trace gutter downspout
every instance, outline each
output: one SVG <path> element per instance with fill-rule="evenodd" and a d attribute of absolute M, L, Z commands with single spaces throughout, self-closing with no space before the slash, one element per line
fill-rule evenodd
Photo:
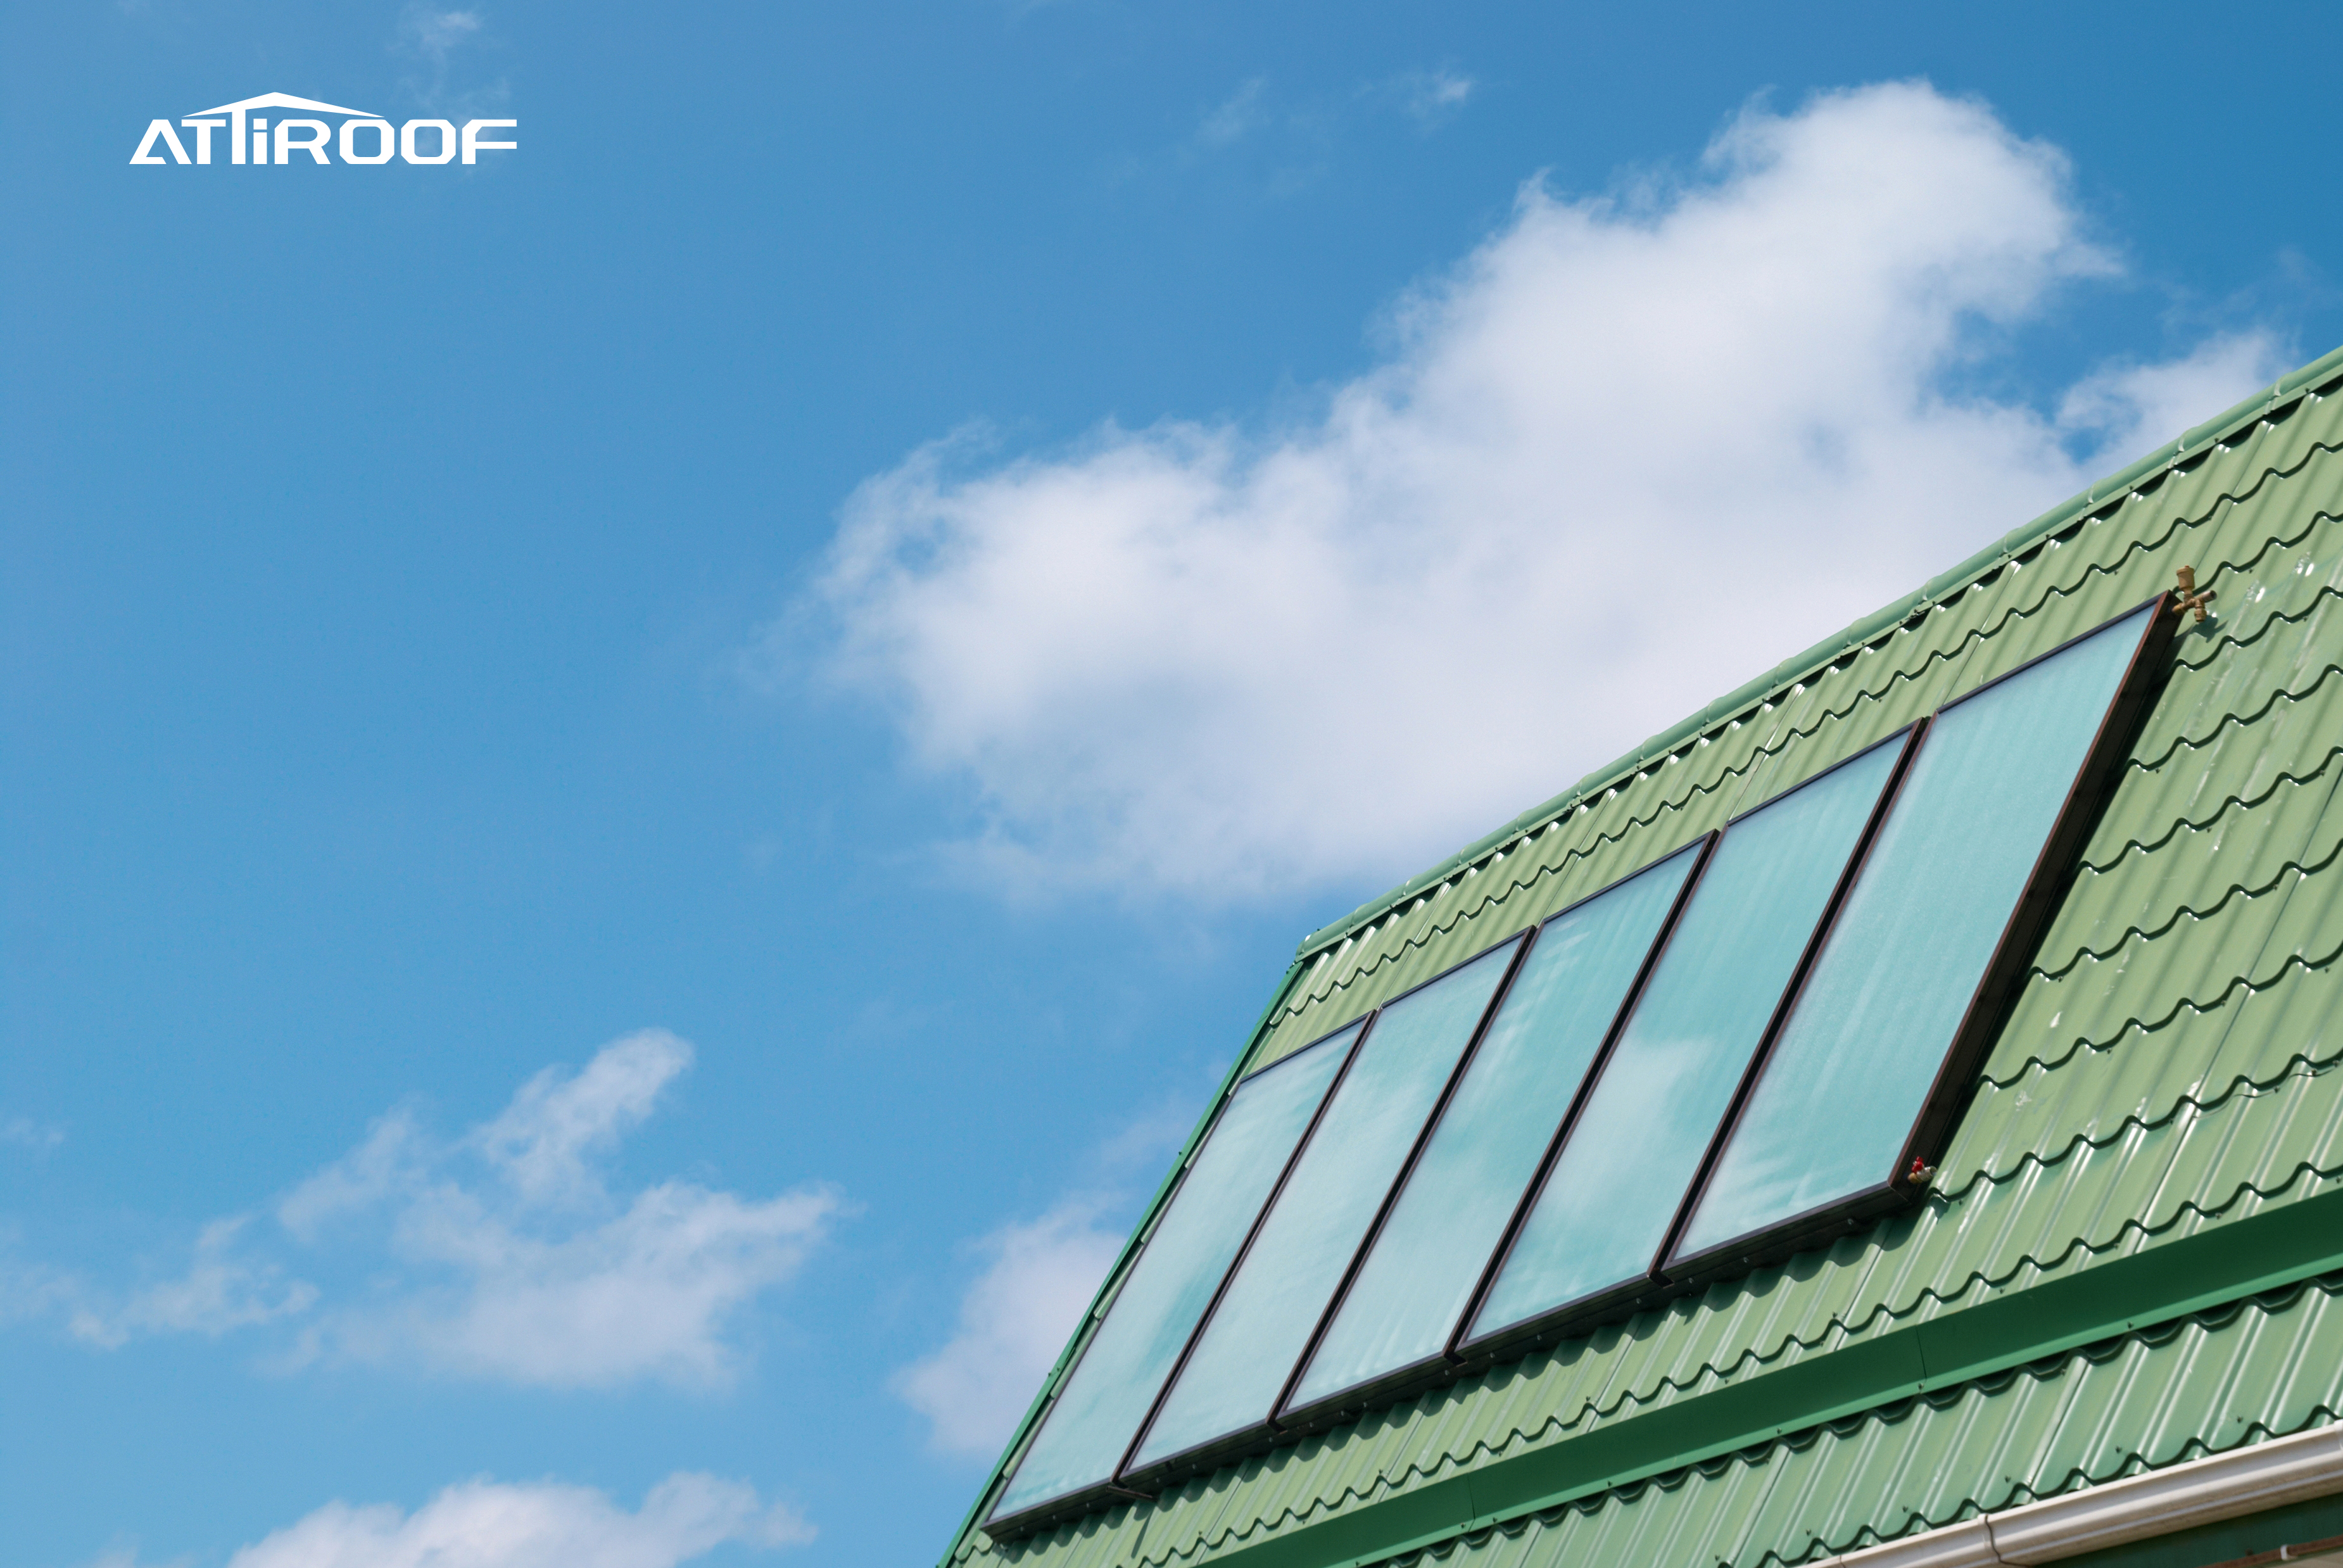
<path fill-rule="evenodd" d="M 2330 1425 L 2050 1498 L 1825 1560 L 1817 1568 L 1993 1568 L 1996 1565 L 2045 1563 L 2343 1492 L 2343 1425 Z"/>

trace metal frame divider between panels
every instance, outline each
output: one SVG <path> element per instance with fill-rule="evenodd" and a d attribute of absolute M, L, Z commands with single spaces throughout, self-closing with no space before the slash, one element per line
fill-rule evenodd
<path fill-rule="evenodd" d="M 1212 1297 L 1187 1337 L 1177 1358 L 1150 1402 L 1147 1411 L 1114 1469 L 1111 1487 L 1120 1495 L 1139 1500 L 1151 1500 L 1152 1493 L 1132 1481 L 1131 1463 L 1201 1339 L 1292 1176 L 1312 1143 L 1325 1115 L 1340 1091 L 1383 1010 L 1380 1006 L 1363 1018 L 1325 1033 L 1302 1049 L 1305 1050 L 1355 1027 L 1358 1032 L 1345 1050 L 1344 1060 L 1324 1092 L 1266 1198 L 1255 1214 L 1232 1261 L 1215 1287 Z"/>
<path fill-rule="evenodd" d="M 1515 950 L 1410 1150 L 1292 1366 L 1281 1385 L 1268 1415 L 1271 1429 L 1290 1436 L 1311 1428 L 1307 1409 L 1297 1417 L 1288 1408 L 1295 1391 L 1421 1160 L 1544 926 L 1543 922 L 1508 939 L 1518 943 Z"/>
<path fill-rule="evenodd" d="M 1068 1382 L 1072 1378 L 1152 1236 L 1185 1182 L 1191 1165 L 1218 1127 L 1231 1100 L 1243 1081 L 1266 1067 L 1246 1071 L 1247 1061 L 1260 1045 L 1276 1012 L 1309 970 L 1299 956 L 1288 966 L 1251 1030 L 1244 1049 L 1224 1075 L 1212 1101 L 1182 1149 L 1173 1169 L 1162 1181 L 1096 1295 L 1081 1324 L 1029 1409 L 978 1500 L 961 1523 L 960 1534 L 979 1526 L 998 1541 L 1011 1541 L 1091 1511 L 1116 1495 L 1108 1484 L 1051 1498 L 1014 1514 L 987 1517 L 996 1500 L 1006 1492 Z"/>
<path fill-rule="evenodd" d="M 1516 948 L 1476 1022 L 1466 1046 L 1446 1077 L 1432 1112 L 1415 1132 L 1402 1166 L 1402 1176 L 1412 1169 L 1518 970 L 1534 931 L 1516 931 L 1497 940 L 1423 980 L 1383 1000 L 1373 1010 L 1341 1072 L 1329 1088 L 1309 1128 L 1157 1394 L 1116 1473 L 1116 1485 L 1142 1494 L 1173 1478 L 1213 1469 L 1232 1458 L 1274 1446 L 1287 1435 L 1272 1418 L 1274 1410 L 1291 1390 L 1301 1369 L 1291 1370 L 1260 1421 L 1138 1467 L 1137 1456 L 1193 1352 L 1209 1328 L 1225 1293 L 1244 1265 L 1255 1240 L 1317 1132 L 1319 1121 L 1333 1103 L 1376 1021 L 1391 1007 L 1513 943 Z M 1380 1226 L 1400 1185 L 1396 1178 L 1380 1201 L 1370 1231 Z M 1347 1285 L 1364 1255 L 1355 1249 L 1340 1283 Z M 1312 1346 L 1324 1327 L 1323 1314 L 1312 1327 Z"/>
<path fill-rule="evenodd" d="M 1349 1414 L 1456 1377 L 1463 1364 L 1455 1351 L 1457 1338 L 1527 1212 L 1527 1205 L 1574 1121 L 1693 892 L 1719 835 L 1714 829 L 1552 913 L 1539 922 L 1483 1020 L 1472 1051 L 1476 1055 L 1540 936 L 1548 926 L 1688 850 L 1696 856 L 1650 943 L 1541 1157 L 1523 1195 L 1517 1200 L 1490 1259 L 1483 1265 L 1458 1323 L 1451 1326 L 1438 1352 L 1292 1411 L 1281 1407 L 1274 1417 L 1282 1430 L 1319 1430 Z M 1335 1299 L 1330 1302 L 1281 1398 L 1289 1399 L 1333 1322 L 1414 1167 L 1414 1161 L 1394 1187 Z M 1427 1144 L 1448 1104 L 1445 1099 L 1423 1133 Z M 1461 1063 L 1457 1084 L 1471 1062 Z"/>
<path fill-rule="evenodd" d="M 1533 1211 L 1574 1127 L 1558 1134 L 1500 1251 L 1467 1307 L 1454 1352 L 1471 1365 L 1489 1365 L 1664 1301 L 1673 1292 L 1658 1266 L 1720 1146 L 1721 1131 L 1713 1134 L 1663 1236 L 1659 1253 L 1644 1272 L 1562 1303 L 1523 1321 L 1467 1338 Z M 1754 1068 L 1779 1027 L 1901 783 L 1926 720 L 1919 720 L 1861 749 L 1727 820 L 1698 870 L 1703 877 L 1732 828 L 1884 748 L 1901 744 L 1902 749 L 1870 810 L 1855 844 L 1771 1013 L 1719 1127 L 1729 1125 L 1754 1077 Z M 1654 948 L 1654 967 L 1676 934 L 1673 915 L 1668 930 Z M 1589 1073 L 1589 1092 L 1600 1072 L 1601 1063 Z M 1615 1038 L 1605 1042 L 1604 1061 L 1616 1045 Z M 1696 892 L 1697 875 L 1684 903 Z M 1621 1020 L 1621 1035 L 1633 1010 Z"/>
<path fill-rule="evenodd" d="M 1723 829 L 1713 829 L 1701 837 L 1696 857 L 1553 1136 L 1449 1335 L 1443 1354 L 1451 1366 L 1461 1372 L 1479 1360 L 1465 1344 L 1475 1318 L 1497 1280 L 1564 1147 L 1578 1124 L 1602 1075 L 1703 879 L 1723 836 Z"/>
<path fill-rule="evenodd" d="M 1647 1278 L 1663 1284 L 1684 1284 L 1689 1281 L 1668 1271 L 1666 1267 L 1726 1144 L 1820 954 L 1872 849 L 1881 828 L 1900 796 L 1902 786 L 1931 728 L 1932 715 L 1915 721 L 1903 731 L 1901 750 L 1815 926 L 1745 1068 L 1744 1072 L 1653 1258 Z M 1893 735 L 1855 755 L 1859 757 L 1897 739 Z"/>
<path fill-rule="evenodd" d="M 2172 595 L 2161 594 L 2092 627 L 1934 709 L 1926 724 L 2141 610 L 2155 606 L 2036 859 L 1891 1169 L 1882 1181 L 1684 1258 L 1664 1268 L 1668 1278 L 1688 1288 L 1745 1272 L 1858 1230 L 1865 1221 L 1912 1204 L 1925 1196 L 1928 1182 L 1909 1181 L 1914 1161 L 1931 1166 L 1975 1088 L 1975 1077 L 2015 1001 L 2020 982 L 2117 784 L 2137 733 L 2169 673 L 2169 661 L 2159 658 L 2180 618 Z M 1670 1245 L 1679 1241 L 1705 1188 L 1709 1169 L 1705 1166 L 1672 1229 Z M 1720 1153 L 1741 1119 L 1748 1085 L 1745 1087 L 1711 1153 Z"/>

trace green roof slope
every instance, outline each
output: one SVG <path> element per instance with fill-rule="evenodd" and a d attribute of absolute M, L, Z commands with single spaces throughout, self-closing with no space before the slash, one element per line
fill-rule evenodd
<path fill-rule="evenodd" d="M 1684 843 L 1974 687 L 2167 588 L 2183 564 L 2215 591 L 2216 618 L 2175 638 L 2176 666 L 2036 958 L 1926 1203 L 1836 1243 L 1165 1492 L 1016 1543 L 965 1531 L 954 1555 L 1066 1568 L 1220 1563 L 1317 1568 L 1421 1553 L 1470 1563 L 1798 1562 L 2330 1419 L 2343 1392 L 2343 1037 L 2335 973 L 2343 931 L 2343 397 L 2338 354 L 2186 438 L 1728 702 L 1307 943 L 1243 1064 L 1262 1064 Z"/>

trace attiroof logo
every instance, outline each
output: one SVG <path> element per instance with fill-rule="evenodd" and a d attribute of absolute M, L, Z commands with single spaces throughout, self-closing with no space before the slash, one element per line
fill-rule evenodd
<path fill-rule="evenodd" d="M 333 162 L 330 153 L 337 151 L 342 164 L 383 166 L 396 156 L 411 165 L 445 165 L 460 157 L 465 165 L 476 164 L 481 151 L 515 150 L 517 142 L 481 140 L 482 131 L 518 127 L 514 119 L 473 119 L 460 127 L 445 119 L 411 119 L 396 127 L 381 116 L 280 93 L 270 93 L 195 113 L 176 124 L 192 131 L 193 155 L 167 119 L 153 119 L 129 161 L 135 165 L 208 165 L 214 162 L 214 132 L 225 130 L 228 164 L 286 165 L 297 154 L 306 154 L 320 166 Z M 323 119 L 306 117 L 269 119 L 253 110 L 284 108 L 343 116 L 337 131 Z"/>

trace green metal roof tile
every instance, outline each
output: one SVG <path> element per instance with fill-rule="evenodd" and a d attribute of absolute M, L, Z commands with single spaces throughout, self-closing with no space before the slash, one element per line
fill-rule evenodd
<path fill-rule="evenodd" d="M 2171 933 L 2179 920 L 2205 921 L 2232 901 L 2272 892 L 2288 870 L 2329 858 L 2343 823 L 2328 823 L 2320 837 L 2313 837 L 2339 770 L 2330 766 L 2342 750 L 2328 752 L 2300 780 L 2272 761 L 2268 732 L 2227 730 L 2213 746 L 2187 752 L 2186 764 L 2137 774 L 2123 819 L 2104 822 L 2036 960 L 2036 972 L 2057 976 L 2087 958 L 2106 962 L 2129 943 L 2153 943 Z M 2316 705 L 2343 721 L 2343 681 L 2331 699 Z"/>
<path fill-rule="evenodd" d="M 1763 1447 L 1480 1530 L 1394 1558 L 1395 1568 L 1435 1562 L 1473 1568 L 1606 1568 L 1618 1563 L 1719 1563 L 1739 1568 L 1806 1562 L 2149 1468 L 2328 1423 L 2343 1396 L 2343 1314 L 2330 1280 L 2115 1340 L 1940 1394 L 1902 1400 L 1864 1415 L 1788 1434 Z"/>
<path fill-rule="evenodd" d="M 1978 1183 L 2006 1183 L 2030 1164 L 2040 1167 L 2066 1159 L 2080 1143 L 2109 1143 L 2131 1126 L 2167 1121 L 2177 1110 L 2169 1067 L 2171 1055 L 2189 1048 L 2177 1035 L 2197 1021 L 2197 1015 L 2187 1013 L 2160 1031 L 2124 1040 L 2111 1049 L 2082 1048 L 2051 1063 L 2034 1061 L 2007 1084 L 1994 1081 L 1981 1086 L 1955 1151 L 1943 1161 L 1940 1186 L 1964 1194 Z M 2226 1028 L 2225 1017 L 2212 1027 Z"/>
<path fill-rule="evenodd" d="M 2180 1219 L 2187 1211 L 2208 1215 L 2234 1211 L 2249 1200 L 2260 1203 L 2308 1198 L 2343 1173 L 2343 1073 L 2333 1061 L 2318 1068 L 2296 1068 L 2262 1085 L 2239 1079 L 2208 1106 L 2187 1109 L 2175 1119 L 2177 1134 L 2166 1181 L 2144 1223 L 2154 1229 Z"/>
<path fill-rule="evenodd" d="M 2153 938 L 2133 931 L 2103 956 L 2085 949 L 2055 971 L 2032 970 L 2026 979 L 2004 1036 L 1986 1071 L 1996 1082 L 2013 1082 L 2026 1060 L 2056 1064 L 2087 1050 L 2107 1054 L 2153 1039 L 2172 1049 L 2185 1042 L 2207 1052 L 2194 1059 L 2165 1058 L 2174 1096 L 2188 1091 L 2221 1038 L 2187 1026 L 2217 1009 L 2251 967 L 2274 931 L 2293 881 L 2283 876 L 2260 890 L 2232 890 L 2203 915 L 2182 914 Z M 1970 1141 L 2001 1136 L 2001 1128 L 1987 1121 L 1965 1121 L 1954 1147 L 1963 1151 Z M 1975 1160 L 1982 1169 L 1996 1157 L 1959 1154 L 1963 1166 Z"/>
<path fill-rule="evenodd" d="M 2330 950 L 2313 962 L 2285 946 L 2285 932 L 2274 932 L 2274 945 L 2263 954 L 2269 971 L 2250 984 L 2241 982 L 2232 993 L 2239 1018 L 2217 1060 L 2208 1063 L 2205 1076 L 2267 1081 L 2293 1063 L 2323 1064 L 2343 1054 L 2343 962 L 2338 962 L 2336 950 L 2343 946 L 2331 929 L 2325 934 Z"/>

